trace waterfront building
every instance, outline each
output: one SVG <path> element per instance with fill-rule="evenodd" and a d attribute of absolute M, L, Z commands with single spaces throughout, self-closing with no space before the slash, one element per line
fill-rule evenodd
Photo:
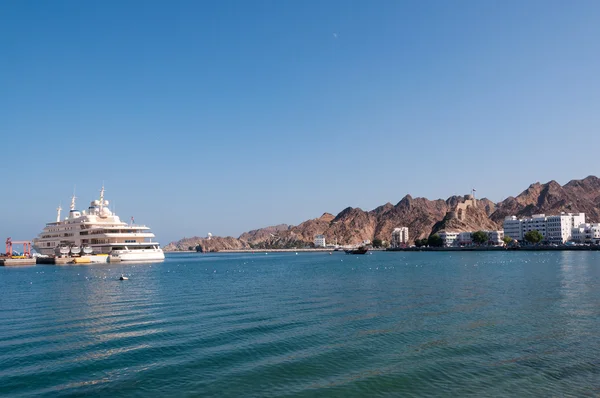
<path fill-rule="evenodd" d="M 537 214 L 529 218 L 518 219 L 514 216 L 506 217 L 503 224 L 504 230 L 504 235 L 509 237 L 518 241 L 522 241 L 527 232 L 536 230 L 540 232 L 546 241 L 551 243 L 562 244 L 571 240 L 573 229 L 585 224 L 585 213 L 563 213 L 559 215 L 546 216 L 545 214 Z"/>
<path fill-rule="evenodd" d="M 563 244 L 571 239 L 573 229 L 585 224 L 585 213 L 561 213 L 560 215 L 551 216 L 547 216 L 546 227 L 547 232 L 546 235 L 547 240 L 551 243 Z"/>
<path fill-rule="evenodd" d="M 406 227 L 398 227 L 400 228 L 395 228 L 392 233 L 391 242 L 391 247 L 394 248 L 398 248 L 406 246 L 408 242 L 409 237 L 408 234 L 408 228 Z"/>
<path fill-rule="evenodd" d="M 520 242 L 523 238 L 522 229 L 521 225 L 522 221 L 515 216 L 509 216 L 505 218 L 503 225 L 504 235 L 509 237 Z"/>
<path fill-rule="evenodd" d="M 472 235 L 474 231 L 457 232 L 441 231 L 437 233 L 443 241 L 443 247 L 450 247 L 470 245 L 473 244 Z M 486 244 L 491 245 L 503 245 L 504 231 L 500 230 L 492 231 L 484 230 L 488 237 Z"/>
<path fill-rule="evenodd" d="M 492 245 L 496 245 L 496 246 L 505 244 L 503 240 L 504 236 L 504 231 L 500 230 L 495 230 L 497 231 L 485 231 L 488 235 L 488 244 Z"/>
<path fill-rule="evenodd" d="M 460 232 L 458 236 L 458 243 L 461 245 L 471 245 L 472 243 L 472 232 L 468 231 L 466 232 Z"/>
<path fill-rule="evenodd" d="M 571 234 L 571 240 L 575 242 L 582 243 L 596 244 L 600 244 L 600 224 L 592 224 L 586 223 L 573 228 Z"/>
<path fill-rule="evenodd" d="M 526 233 L 535 230 L 541 233 L 546 241 L 546 218 L 545 214 L 536 214 L 529 218 L 523 219 L 521 226 L 523 239 Z"/>
<path fill-rule="evenodd" d="M 326 247 L 326 245 L 325 236 L 320 234 L 319 235 L 315 235 L 314 239 L 314 243 L 315 247 Z"/>
<path fill-rule="evenodd" d="M 442 240 L 443 242 L 443 246 L 446 247 L 452 247 L 457 245 L 458 235 L 459 237 L 459 232 L 440 231 L 438 234 Z"/>

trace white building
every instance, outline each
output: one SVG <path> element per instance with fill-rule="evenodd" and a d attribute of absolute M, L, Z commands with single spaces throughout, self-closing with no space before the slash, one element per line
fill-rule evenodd
<path fill-rule="evenodd" d="M 522 224 L 521 220 L 514 216 L 509 216 L 505 218 L 503 225 L 504 235 L 518 241 L 522 241 L 523 237 L 521 224 Z"/>
<path fill-rule="evenodd" d="M 572 230 L 585 223 L 585 213 L 562 213 L 559 215 L 547 216 L 544 214 L 538 214 L 534 215 L 530 218 L 518 219 L 514 216 L 506 217 L 504 221 L 504 235 L 509 237 L 518 241 L 522 241 L 527 232 L 537 230 L 543 235 L 544 239 L 552 243 L 562 244 L 572 239 Z"/>
<path fill-rule="evenodd" d="M 315 247 L 326 247 L 325 235 L 316 235 L 314 238 L 314 243 Z"/>
<path fill-rule="evenodd" d="M 562 213 L 559 215 L 547 217 L 546 233 L 546 237 L 549 242 L 561 244 L 571 240 L 573 229 L 585 224 L 585 213 Z"/>
<path fill-rule="evenodd" d="M 571 240 L 575 242 L 581 243 L 600 244 L 600 224 L 581 224 L 581 225 L 572 229 L 571 236 Z"/>
<path fill-rule="evenodd" d="M 443 246 L 445 247 L 449 247 L 456 246 L 459 234 L 459 232 L 440 231 L 438 234 L 442 240 L 443 242 Z"/>
<path fill-rule="evenodd" d="M 541 233 L 545 241 L 546 235 L 546 218 L 545 214 L 535 214 L 530 218 L 522 219 L 521 230 L 522 235 L 524 239 L 525 233 L 536 230 Z"/>
<path fill-rule="evenodd" d="M 495 245 L 503 245 L 504 243 L 503 239 L 504 237 L 504 231 L 500 230 L 496 230 L 498 231 L 485 231 L 488 235 L 488 244 Z"/>
<path fill-rule="evenodd" d="M 466 232 L 460 232 L 458 236 L 458 243 L 461 245 L 471 245 L 472 243 L 472 232 L 468 231 Z"/>
<path fill-rule="evenodd" d="M 408 236 L 408 228 L 406 227 L 402 227 L 398 228 L 395 228 L 392 233 L 391 242 L 391 247 L 394 248 L 405 247 L 408 242 L 409 237 Z"/>

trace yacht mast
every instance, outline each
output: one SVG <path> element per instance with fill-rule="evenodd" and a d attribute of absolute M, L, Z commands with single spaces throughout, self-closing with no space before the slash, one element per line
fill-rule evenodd
<path fill-rule="evenodd" d="M 100 198 L 99 202 L 100 202 L 99 206 L 100 214 L 102 214 L 103 207 L 104 205 L 104 191 L 105 193 L 104 185 L 103 185 L 100 192 Z"/>

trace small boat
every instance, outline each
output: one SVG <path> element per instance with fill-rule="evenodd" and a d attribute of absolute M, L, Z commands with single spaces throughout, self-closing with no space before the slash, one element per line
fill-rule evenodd
<path fill-rule="evenodd" d="M 353 249 L 345 250 L 345 253 L 348 254 L 365 254 L 368 252 L 368 248 L 365 246 L 360 246 L 360 247 Z"/>
<path fill-rule="evenodd" d="M 123 275 L 121 275 L 122 276 L 118 279 L 123 281 L 124 280 L 128 280 L 129 278 Z"/>

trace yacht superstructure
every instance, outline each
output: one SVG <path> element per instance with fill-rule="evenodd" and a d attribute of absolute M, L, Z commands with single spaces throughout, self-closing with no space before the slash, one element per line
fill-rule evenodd
<path fill-rule="evenodd" d="M 57 207 L 57 218 L 55 222 L 47 223 L 43 231 L 33 241 L 33 247 L 39 253 L 45 255 L 56 255 L 65 254 L 65 249 L 69 248 L 66 252 L 76 253 L 83 247 L 85 253 L 102 254 L 108 254 L 110 259 L 125 261 L 150 261 L 163 260 L 165 257 L 159 243 L 152 240 L 155 236 L 146 225 L 135 225 L 133 218 L 129 224 L 120 220 L 120 218 L 109 209 L 109 201 L 104 198 L 105 190 L 102 186 L 99 199 L 91 202 L 87 210 L 80 211 L 76 209 L 75 203 L 76 197 L 72 196 L 69 214 L 66 218 L 60 220 L 61 207 Z"/>

